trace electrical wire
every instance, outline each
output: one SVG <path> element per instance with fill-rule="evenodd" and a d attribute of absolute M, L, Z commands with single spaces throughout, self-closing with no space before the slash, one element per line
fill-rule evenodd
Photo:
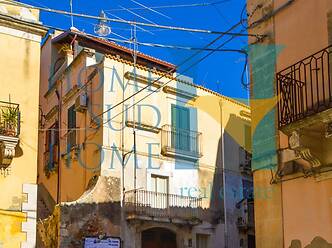
<path fill-rule="evenodd" d="M 208 56 L 217 51 L 234 51 L 243 53 L 243 51 L 242 50 L 232 49 L 224 49 L 222 50 L 219 48 L 226 44 L 225 43 L 215 49 L 210 49 L 210 53 L 206 56 L 194 64 L 192 66 L 200 62 Z M 205 49 L 208 49 L 208 45 L 209 46 L 218 40 L 222 37 L 223 37 L 223 34 L 221 35 L 211 42 L 204 48 L 202 49 L 198 49 L 198 53 L 194 54 L 194 55 L 189 57 L 189 58 L 179 65 L 176 68 L 180 66 L 195 56 L 200 52 Z M 151 86 L 152 85 L 147 85 L 147 86 L 136 92 L 134 95 L 136 95 L 141 92 L 147 88 Z M 238 23 L 232 27 L 226 32 L 228 32 L 236 28 L 240 23 Z M 95 118 L 111 110 L 111 109 L 108 109 L 101 114 L 95 117 Z M 112 109 L 116 107 L 123 103 L 124 102 L 121 102 L 112 107 Z M 132 97 L 134 96 L 130 96 L 127 98 L 123 100 L 126 101 Z M 165 76 L 162 76 L 162 77 L 158 79 L 153 82 L 152 83 L 156 82 Z M 168 83 L 173 80 L 177 78 L 179 75 L 177 76 L 168 82 Z M 230 40 L 231 40 L 235 37 L 233 35 Z M 185 49 L 183 48 L 185 47 L 178 47 L 181 49 Z M 190 67 L 186 69 L 186 71 L 190 69 Z M 152 94 L 150 94 L 144 98 L 144 99 L 150 95 Z M 195 50 L 195 48 L 192 48 L 192 50 Z M 175 48 L 174 46 L 171 48 Z M 189 49 L 187 48 L 189 47 L 185 48 L 186 49 Z M 143 99 L 139 100 L 142 101 Z M 156 44 L 159 45 L 161 44 Z M 130 108 L 133 106 L 129 107 Z"/>
<path fill-rule="evenodd" d="M 157 43 L 141 42 L 137 42 L 139 41 L 135 42 L 139 45 L 143 46 L 152 47 L 162 48 L 173 49 L 183 50 L 196 51 L 207 51 L 226 52 L 236 52 L 244 54 L 246 54 L 246 52 L 244 50 L 240 49 L 224 49 L 197 47 L 182 46 L 176 45 L 169 45 Z M 126 40 L 128 39 L 122 40 L 114 38 L 102 38 L 113 42 L 115 42 L 127 44 L 132 44 L 135 43 L 131 40 Z M 100 37 L 89 35 L 91 34 L 86 34 L 89 36 L 91 36 L 95 38 L 99 38 Z"/>
<path fill-rule="evenodd" d="M 112 107 L 104 111 L 100 114 L 95 117 L 96 118 L 110 111 L 116 107 L 119 106 L 130 99 L 132 97 L 147 89 L 152 85 L 157 82 L 164 77 L 167 73 L 171 73 L 175 71 L 178 68 L 197 55 L 201 52 L 201 51 L 202 50 L 198 51 L 194 54 L 190 56 L 190 57 L 186 59 L 174 68 L 167 72 L 165 72 L 165 74 L 161 76 L 157 79 L 151 82 L 151 83 L 137 91 L 135 93 L 116 104 Z M 216 42 L 224 36 L 222 35 L 220 35 L 212 41 L 207 45 L 204 47 L 207 48 Z M 240 25 L 240 23 L 238 23 L 234 25 L 228 30 L 232 30 L 234 29 Z M 174 78 L 175 79 L 180 75 L 178 75 Z M 169 82 L 173 80 L 172 78 Z M 231 37 L 234 38 L 234 37 L 235 36 Z"/>
<path fill-rule="evenodd" d="M 107 11 L 108 15 L 110 15 L 118 19 L 125 21 L 124 19 L 113 14 L 108 11 L 105 10 L 106 13 Z M 137 26 L 137 28 L 141 30 L 151 34 L 154 35 L 155 35 L 152 31 L 144 29 L 144 28 Z M 127 31 L 129 31 L 132 29 L 127 29 Z M 113 27 L 112 29 L 114 29 Z"/>
<path fill-rule="evenodd" d="M 204 7 L 213 5 L 217 5 L 223 3 L 231 1 L 232 0 L 222 0 L 224 1 L 220 1 L 209 3 L 210 2 L 205 3 L 201 3 L 185 4 L 172 5 L 156 6 L 151 6 L 148 8 L 155 9 L 160 9 L 175 8 L 179 8 L 196 7 Z M 128 8 L 131 10 L 145 10 L 145 8 L 135 7 L 137 8 Z M 123 9 L 110 9 L 112 10 L 107 10 L 110 11 L 123 11 Z"/>
<path fill-rule="evenodd" d="M 198 52 L 203 51 L 209 51 L 214 52 L 218 51 L 223 52 L 237 52 L 245 54 L 246 53 L 242 50 L 236 49 L 232 49 L 208 48 L 207 46 L 203 48 L 193 48 L 189 47 L 173 46 L 159 44 L 147 43 L 137 43 L 140 45 L 150 46 L 161 47 L 179 49 L 193 50 L 197 50 Z M 113 41 L 130 43 L 133 41 L 128 41 L 115 39 L 111 38 L 106 38 L 109 40 Z M 58 28 L 52 26 L 44 25 L 46 27 L 51 29 L 55 29 L 61 31 L 66 31 L 66 30 Z M 185 62 L 189 60 L 197 54 L 195 54 L 189 58 L 179 65 L 178 66 L 178 67 L 185 63 Z M 231 30 L 237 27 L 240 23 L 239 23 L 228 29 Z M 101 114 L 95 117 L 96 118 L 111 110 L 112 109 L 107 110 Z M 140 92 L 142 91 L 151 86 L 151 85 L 146 86 L 146 87 L 141 89 Z M 153 82 L 152 83 L 156 82 L 165 76 L 161 76 L 161 77 L 157 79 Z M 86 34 L 89 36 L 95 37 L 96 38 L 100 38 L 98 37 L 90 34 Z M 212 41 L 212 43 L 221 38 L 222 37 L 218 37 L 216 40 Z M 77 130 L 83 130 L 79 128 L 78 128 Z M 117 106 L 113 106 L 114 109 Z M 138 93 L 140 93 L 139 92 L 135 92 Z"/>
<path fill-rule="evenodd" d="M 153 25 L 159 25 L 157 24 L 156 23 L 152 21 L 147 18 L 143 17 L 143 16 L 138 14 L 133 11 L 129 10 L 129 9 L 124 7 L 121 5 L 119 5 L 120 7 L 132 14 L 144 20 Z"/>
<path fill-rule="evenodd" d="M 154 10 L 154 9 L 144 5 L 139 2 L 134 0 L 129 0 L 136 4 L 142 7 L 155 13 L 164 17 L 168 19 L 172 19 L 172 18 L 158 11 Z"/>
<path fill-rule="evenodd" d="M 126 110 L 122 111 L 111 118 L 105 122 L 103 122 L 103 126 L 104 125 L 111 121 L 118 116 L 125 112 L 129 109 L 133 107 L 144 100 L 151 95 L 159 91 L 159 88 L 157 88 L 149 93 L 149 94 L 145 96 L 138 101 L 133 104 L 125 109 Z M 210 53 L 209 53 L 194 63 L 184 71 L 180 73 L 184 73 L 190 69 L 197 64 L 201 62 L 212 54 L 214 53 L 214 51 L 210 51 Z M 219 46 L 217 47 L 220 48 L 233 39 L 234 39 L 234 37 L 230 37 L 228 40 Z M 172 79 L 167 82 L 161 85 L 160 88 L 164 87 L 172 81 L 175 79 Z M 115 105 L 111 108 L 105 111 L 106 112 L 110 111 L 111 110 L 118 105 L 123 103 L 123 101 Z M 149 86 L 149 87 L 154 84 L 152 83 L 147 85 Z M 130 96 L 126 99 L 129 99 L 133 96 Z M 180 74 L 175 77 L 176 78 L 181 75 Z M 146 87 L 145 87 L 141 89 L 146 89 Z M 136 93 L 132 94 L 135 95 L 136 95 Z M 139 92 L 138 90 L 137 92 Z"/>
<path fill-rule="evenodd" d="M 48 12 L 60 14 L 73 16 L 90 19 L 100 20 L 112 22 L 121 23 L 132 25 L 136 25 L 149 27 L 153 27 L 162 29 L 166 29 L 175 31 L 192 32 L 196 33 L 215 34 L 221 35 L 238 36 L 248 36 L 253 37 L 260 38 L 264 37 L 264 35 L 254 34 L 249 34 L 251 33 L 246 34 L 233 32 L 211 30 L 201 29 L 188 28 L 176 26 L 171 26 L 156 24 L 139 22 L 135 21 L 122 20 L 104 17 L 102 17 L 90 15 L 78 13 L 71 13 L 66 11 L 48 8 L 42 7 L 38 7 L 26 4 L 8 1 L 9 0 L 2 0 L 0 3 L 17 6 L 24 6 L 28 8 L 35 9 Z"/>

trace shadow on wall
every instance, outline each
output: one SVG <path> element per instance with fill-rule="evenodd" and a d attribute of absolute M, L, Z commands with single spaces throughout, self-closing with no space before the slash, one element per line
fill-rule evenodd
<path fill-rule="evenodd" d="M 224 213 L 224 200 L 223 181 L 223 177 L 224 169 L 231 171 L 237 171 L 239 164 L 232 164 L 237 160 L 231 161 L 227 164 L 226 160 L 230 158 L 225 158 L 225 167 L 223 164 L 222 152 L 224 142 L 228 144 L 236 144 L 240 147 L 246 148 L 248 150 L 252 149 L 249 144 L 247 148 L 245 143 L 251 143 L 244 141 L 243 137 L 244 133 L 244 125 L 250 125 L 250 123 L 244 119 L 239 117 L 234 114 L 231 114 L 228 122 L 221 125 L 225 128 L 224 141 L 223 142 L 222 137 L 219 138 L 218 147 L 218 151 L 216 159 L 216 168 L 215 173 L 213 178 L 210 207 L 217 213 Z M 216 220 L 223 220 L 224 216 L 223 214 L 219 215 L 220 216 L 215 216 Z M 235 152 L 236 157 L 239 153 L 239 148 Z M 233 152 L 230 157 L 235 154 Z M 226 157 L 226 150 L 224 156 Z M 241 177 L 240 175 L 237 176 Z"/>
<path fill-rule="evenodd" d="M 326 240 L 321 237 L 318 236 L 314 238 L 310 244 L 304 247 L 303 248 L 328 248 L 332 248 L 332 244 L 327 242 Z M 302 248 L 302 244 L 300 240 L 292 240 L 291 245 L 290 244 L 289 248 Z"/>
<path fill-rule="evenodd" d="M 211 193 L 210 200 L 210 207 L 211 209 L 216 215 L 213 216 L 213 219 L 218 223 L 223 221 L 224 219 L 224 215 L 223 210 L 224 206 L 223 197 L 223 170 L 222 149 L 222 139 L 220 136 L 218 144 L 218 150 L 216 159 L 215 172 L 213 178 Z"/>

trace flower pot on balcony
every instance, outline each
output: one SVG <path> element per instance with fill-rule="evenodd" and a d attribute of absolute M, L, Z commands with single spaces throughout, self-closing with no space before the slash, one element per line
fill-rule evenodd
<path fill-rule="evenodd" d="M 1 129 L 0 127 L 0 133 L 3 133 L 3 135 L 10 136 L 16 136 L 17 132 L 18 118 L 18 108 L 14 108 L 10 107 L 2 111 L 2 120 L 3 124 Z"/>

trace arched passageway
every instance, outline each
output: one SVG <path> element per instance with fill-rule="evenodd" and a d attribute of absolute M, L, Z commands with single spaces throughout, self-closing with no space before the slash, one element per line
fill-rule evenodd
<path fill-rule="evenodd" d="M 175 248 L 177 247 L 176 242 L 176 234 L 173 232 L 167 229 L 163 228 L 152 228 L 142 232 L 141 238 L 142 244 L 142 248 Z"/>

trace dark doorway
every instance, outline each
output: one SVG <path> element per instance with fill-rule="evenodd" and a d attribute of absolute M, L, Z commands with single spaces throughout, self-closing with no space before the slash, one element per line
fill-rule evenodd
<path fill-rule="evenodd" d="M 142 241 L 142 248 L 176 248 L 176 234 L 169 230 L 164 228 L 152 228 L 142 232 L 142 237 L 141 235 Z"/>
<path fill-rule="evenodd" d="M 253 235 L 248 235 L 248 248 L 255 248 L 256 247 L 255 242 L 255 236 Z"/>

